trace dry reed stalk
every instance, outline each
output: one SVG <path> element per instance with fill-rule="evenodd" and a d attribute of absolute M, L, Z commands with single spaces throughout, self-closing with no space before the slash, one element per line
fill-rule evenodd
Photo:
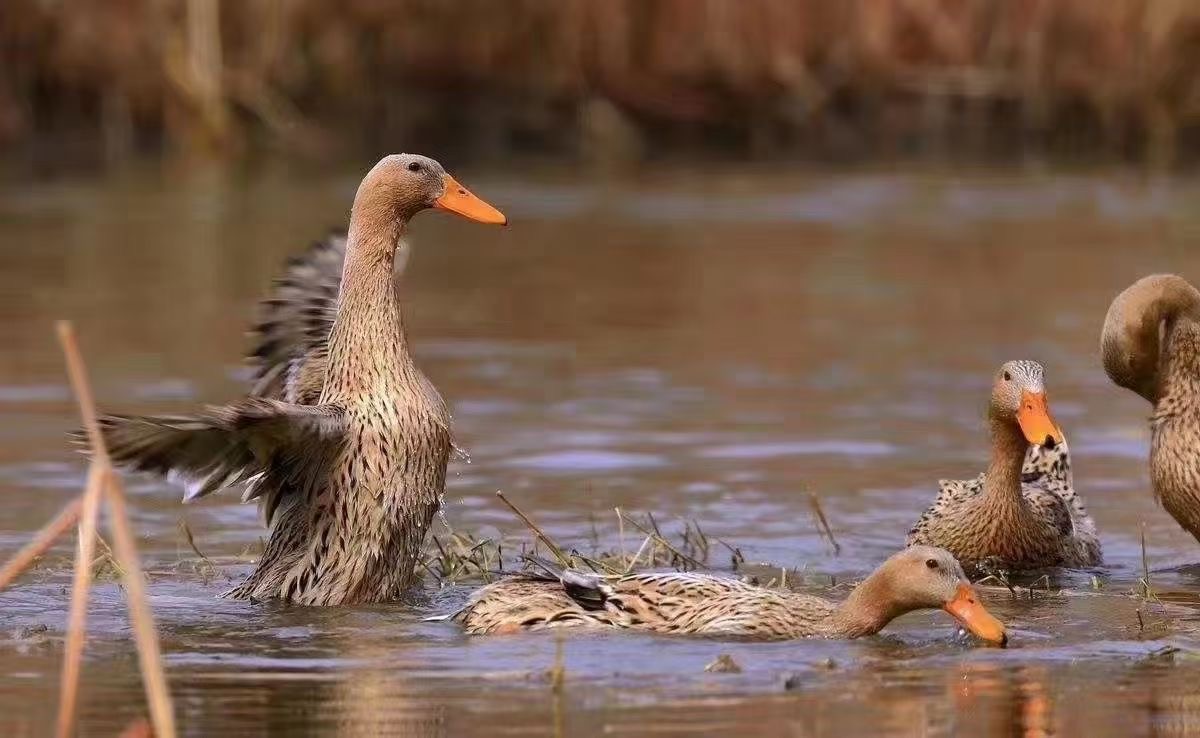
<path fill-rule="evenodd" d="M 1151 580 L 1146 545 L 1146 539 L 1145 524 L 1143 520 L 1140 524 L 1140 535 L 1141 557 L 1143 571 L 1143 575 L 1140 582 L 1143 588 L 1143 598 L 1148 601 L 1159 601 L 1153 590 Z"/>
<path fill-rule="evenodd" d="M 674 546 L 662 535 L 654 521 L 653 516 L 650 515 L 651 527 L 644 526 L 632 518 L 624 515 L 624 513 L 618 513 L 628 522 L 644 534 L 651 536 L 662 546 L 679 558 L 680 560 L 688 562 L 697 568 L 704 568 L 704 564 L 693 557 L 686 554 Z"/>
<path fill-rule="evenodd" d="M 46 524 L 29 543 L 16 553 L 0 571 L 0 590 L 4 589 L 51 547 L 58 537 L 74 526 L 80 516 L 83 505 L 83 497 L 78 497 L 66 505 L 53 520 Z"/>
<path fill-rule="evenodd" d="M 145 590 L 145 576 L 142 569 L 127 511 L 123 486 L 115 473 L 110 470 L 106 487 L 110 513 L 110 524 L 118 560 L 126 574 L 124 581 L 127 597 L 127 603 L 138 649 L 138 655 L 149 704 L 154 733 L 159 738 L 172 738 L 176 735 L 173 708 L 163 665 L 156 627 Z"/>
<path fill-rule="evenodd" d="M 128 599 L 127 603 L 138 649 L 139 660 L 147 694 L 154 733 L 159 738 L 174 738 L 176 733 L 172 708 L 156 632 L 144 587 L 145 582 L 128 518 L 123 487 L 112 468 L 99 425 L 92 392 L 71 324 L 61 320 L 57 326 L 57 332 L 66 360 L 70 381 L 80 409 L 81 418 L 91 444 L 92 462 L 89 479 L 96 475 L 109 504 L 110 522 L 117 556 L 125 575 L 124 581 Z M 70 691 L 63 691 L 73 702 L 76 689 L 72 683 Z M 73 712 L 73 705 L 60 705 L 60 718 L 69 707 Z M 90 561 L 76 562 L 90 569 Z M 85 496 L 84 509 L 86 526 L 87 500 Z M 77 571 L 77 581 L 86 581 L 86 577 L 81 579 Z M 76 664 L 74 678 L 79 677 Z M 70 675 L 68 663 L 65 678 Z M 60 735 L 64 728 L 60 722 Z M 94 540 L 94 518 L 92 532 Z"/>
<path fill-rule="evenodd" d="M 567 567 L 571 566 L 570 559 L 555 542 L 551 539 L 522 511 L 509 500 L 504 494 L 502 490 L 498 490 L 495 495 L 518 516 L 530 529 L 534 533 L 536 537 L 544 543 L 558 560 L 560 564 Z"/>
<path fill-rule="evenodd" d="M 92 580 L 91 574 L 97 536 L 96 532 L 103 489 L 108 469 L 107 461 L 95 460 L 89 468 L 87 482 L 83 497 L 83 507 L 79 528 L 79 536 L 72 588 L 62 672 L 60 678 L 60 696 L 58 708 L 56 734 L 60 738 L 66 738 L 72 733 L 83 651 L 86 640 L 87 610 Z"/>
<path fill-rule="evenodd" d="M 647 535 L 642 544 L 632 558 L 628 560 L 627 566 L 625 572 L 627 574 L 631 573 L 648 545 L 654 541 L 654 536 L 652 535 Z"/>
<path fill-rule="evenodd" d="M 815 519 L 818 524 L 818 529 L 821 534 L 831 545 L 835 555 L 840 555 L 840 546 L 833 533 L 823 509 L 819 498 L 815 492 L 810 491 L 808 494 L 809 500 Z"/>
<path fill-rule="evenodd" d="M 627 560 L 625 541 L 624 521 L 621 514 L 621 510 L 618 505 L 614 510 L 617 516 L 619 551 L 622 561 Z"/>

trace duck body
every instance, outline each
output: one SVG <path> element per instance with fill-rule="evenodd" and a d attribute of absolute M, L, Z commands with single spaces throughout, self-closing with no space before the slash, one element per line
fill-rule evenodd
<path fill-rule="evenodd" d="M 577 626 L 645 630 L 663 633 L 756 638 L 773 640 L 838 635 L 839 628 L 833 617 L 837 606 L 822 598 L 753 586 L 736 579 L 693 573 L 666 572 L 633 574 L 607 579 L 572 571 L 565 577 L 574 579 L 568 584 L 555 578 L 518 575 L 480 589 L 459 618 L 468 633 L 483 634 Z"/>
<path fill-rule="evenodd" d="M 259 568 L 230 595 L 237 597 L 279 597 L 311 605 L 394 600 L 412 585 L 415 564 L 424 535 L 440 505 L 451 444 L 450 417 L 445 401 L 412 360 L 400 316 L 391 263 L 375 268 L 348 255 L 335 320 L 326 341 L 297 356 L 289 373 L 285 396 L 303 403 L 317 394 L 316 404 L 337 406 L 344 411 L 344 437 L 320 482 L 292 491 L 278 504 L 276 529 Z"/>
<path fill-rule="evenodd" d="M 494 634 L 571 627 L 635 630 L 667 634 L 729 637 L 772 640 L 824 637 L 852 638 L 876 633 L 898 615 L 917 609 L 940 608 L 950 612 L 977 635 L 1000 644 L 1007 640 L 1002 626 L 976 600 L 957 562 L 944 550 L 916 546 L 890 558 L 840 604 L 819 597 L 757 586 L 736 579 L 696 573 L 660 572 L 608 577 L 544 564 L 547 573 L 515 575 L 478 589 L 461 610 L 451 615 L 470 634 Z"/>
<path fill-rule="evenodd" d="M 260 324 L 256 384 L 249 397 L 225 406 L 211 406 L 191 416 L 105 416 L 101 422 L 113 460 L 133 469 L 164 474 L 187 484 L 186 502 L 227 487 L 245 486 L 244 501 L 257 500 L 272 531 L 257 568 L 227 596 L 254 599 L 280 598 L 303 605 L 330 605 L 394 600 L 415 582 L 415 567 L 421 544 L 441 501 L 451 441 L 449 413 L 439 393 L 415 365 L 409 351 L 393 275 L 406 221 L 424 208 L 439 207 L 482 222 L 504 224 L 504 216 L 459 186 L 434 160 L 414 155 L 385 156 L 366 176 L 356 196 L 347 237 L 293 262 L 288 276 L 268 305 L 268 319 Z"/>
<path fill-rule="evenodd" d="M 997 375 L 989 421 L 993 458 L 986 472 L 971 480 L 940 480 L 938 498 L 911 528 L 906 543 L 938 546 L 947 549 L 969 569 L 1002 568 L 1016 570 L 1053 566 L 1086 567 L 1098 565 L 1103 558 L 1094 522 L 1073 487 L 1069 450 L 1059 428 L 1050 421 L 1042 387 L 1042 367 L 1034 362 L 1019 361 L 1006 363 Z M 1031 445 L 1032 440 L 1044 440 L 1048 443 Z M 1004 411 L 1013 404 L 1019 409 L 1009 412 Z"/>
<path fill-rule="evenodd" d="M 1185 529 L 1200 541 L 1200 292 L 1178 275 L 1154 275 L 1142 278 L 1118 295 L 1110 306 L 1102 333 L 1101 350 L 1104 368 L 1113 382 L 1142 396 L 1154 406 L 1150 419 L 1151 442 L 1149 460 L 1150 477 L 1155 499 Z"/>

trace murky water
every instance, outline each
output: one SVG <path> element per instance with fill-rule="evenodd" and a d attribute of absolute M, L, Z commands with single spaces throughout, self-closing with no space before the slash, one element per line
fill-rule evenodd
<path fill-rule="evenodd" d="M 992 370 L 1007 358 L 1036 358 L 1045 364 L 1052 407 L 1073 443 L 1076 481 L 1101 529 L 1107 566 L 1094 572 L 1056 572 L 1033 593 L 985 590 L 988 605 L 1013 627 L 1008 651 L 973 647 L 937 614 L 904 617 L 885 636 L 856 642 L 732 643 L 618 634 L 570 634 L 565 641 L 566 688 L 556 697 L 545 675 L 556 650 L 550 635 L 472 639 L 401 606 L 315 610 L 215 600 L 243 565 L 208 579 L 194 572 L 178 523 L 183 518 L 212 557 L 236 557 L 263 536 L 254 511 L 230 497 L 183 508 L 178 491 L 144 476 L 129 480 L 181 724 L 188 735 L 298 732 L 429 736 L 695 734 L 888 735 L 1181 735 L 1200 730 L 1200 566 L 1200 548 L 1154 503 L 1147 484 L 1147 405 L 1110 385 L 1097 364 L 1098 329 L 1110 298 L 1139 275 L 1161 269 L 1200 278 L 1200 225 L 1194 184 L 1148 185 L 1128 176 L 1032 177 L 753 174 L 699 169 L 618 187 L 580 186 L 568 175 L 524 179 L 511 173 L 464 173 L 463 181 L 507 212 L 514 226 L 500 231 L 427 214 L 416 222 L 404 299 L 419 360 L 452 405 L 458 438 L 472 459 L 452 464 L 445 515 L 450 526 L 518 539 L 526 532 L 493 497 L 502 488 L 556 537 L 579 546 L 618 546 L 614 507 L 654 511 L 669 527 L 689 517 L 751 558 L 828 573 L 842 581 L 860 577 L 896 549 L 942 477 L 974 476 L 987 460 L 983 410 Z M 125 411 L 169 410 L 235 397 L 243 386 L 239 359 L 251 307 L 287 255 L 344 218 L 357 176 L 261 176 L 248 181 L 141 173 L 94 182 L 9 186 L 0 191 L 0 554 L 8 556 L 82 486 L 84 468 L 63 437 L 76 422 L 51 329 L 54 317 L 75 318 L 104 408 Z M 54 713 L 71 548 L 65 544 L 0 600 L 0 733 L 41 736 Z M 82 709 L 86 734 L 109 736 L 144 709 L 121 591 L 105 582 L 92 610 Z M 819 493 L 843 550 L 834 557 L 811 520 L 807 491 Z M 1161 606 L 1131 596 L 1141 575 L 1140 524 Z M 704 666 L 724 652 L 743 666 L 740 674 L 705 673 Z"/>

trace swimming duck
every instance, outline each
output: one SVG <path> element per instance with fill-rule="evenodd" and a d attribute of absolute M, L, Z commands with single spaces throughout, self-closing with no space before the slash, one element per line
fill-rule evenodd
<path fill-rule="evenodd" d="M 245 484 L 244 500 L 258 500 L 272 532 L 255 572 L 226 596 L 257 599 L 278 598 L 306 605 L 330 605 L 393 600 L 414 583 L 414 567 L 427 529 L 440 504 L 451 445 L 450 418 L 442 398 L 410 356 L 393 277 L 395 256 L 409 219 L 426 208 L 442 209 L 481 223 L 506 224 L 505 216 L 460 185 L 434 159 L 404 153 L 383 158 L 364 178 L 354 199 L 335 302 L 321 302 L 328 309 L 300 341 L 283 340 L 263 355 L 287 358 L 287 381 L 275 384 L 263 378 L 275 365 L 260 370 L 260 383 L 253 395 L 225 406 L 211 406 L 188 416 L 106 416 L 101 423 L 113 460 L 130 468 L 163 474 L 186 483 L 185 502 L 198 499 L 224 488 Z M 306 362 L 303 357 L 320 354 L 320 361 Z"/>
<path fill-rule="evenodd" d="M 615 628 L 664 633 L 782 640 L 811 637 L 852 638 L 876 634 L 898 616 L 920 609 L 943 609 L 957 619 L 966 629 L 990 643 L 1007 644 L 1005 628 L 979 601 L 957 561 L 947 550 L 917 545 L 889 557 L 840 604 L 815 596 L 757 586 L 736 579 L 696 573 L 667 572 L 606 576 L 566 569 L 542 562 L 545 572 L 511 576 L 477 590 L 462 609 L 440 619 L 456 619 L 469 634 L 494 634 L 563 627 Z"/>
<path fill-rule="evenodd" d="M 1050 566 L 1086 567 L 1100 564 L 1101 550 L 1094 523 L 1074 490 L 1067 446 L 1061 430 L 1050 416 L 1044 388 L 1044 368 L 1034 361 L 1009 361 L 995 375 L 988 411 L 992 456 L 987 472 L 972 480 L 941 480 L 937 499 L 911 529 L 906 543 L 941 546 L 971 568 L 995 566 L 1007 569 L 1026 569 Z"/>
<path fill-rule="evenodd" d="M 1138 280 L 1114 299 L 1107 313 L 1101 336 L 1101 352 L 1104 369 L 1113 382 L 1140 395 L 1155 407 L 1150 417 L 1151 436 L 1150 473 L 1154 496 L 1182 527 L 1200 541 L 1200 292 L 1178 275 L 1151 275 Z"/>

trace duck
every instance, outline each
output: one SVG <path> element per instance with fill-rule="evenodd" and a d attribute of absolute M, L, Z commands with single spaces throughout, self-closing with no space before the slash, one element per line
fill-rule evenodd
<path fill-rule="evenodd" d="M 732 577 L 692 572 L 645 572 L 608 576 L 565 567 L 535 558 L 540 571 L 531 570 L 510 576 L 476 590 L 460 610 L 433 618 L 459 622 L 466 633 L 475 635 L 500 634 L 570 627 L 629 630 L 667 634 L 777 640 L 812 638 L 856 638 L 876 634 L 899 616 L 916 610 L 939 609 L 947 612 L 972 633 L 986 642 L 1003 646 L 1009 642 L 1005 627 L 979 600 L 957 560 L 945 549 L 915 545 L 891 556 L 853 590 L 841 604 L 817 596 L 760 586 Z"/>
<path fill-rule="evenodd" d="M 1044 367 L 1035 361 L 1020 360 L 1003 363 L 994 376 L 987 415 L 991 442 L 991 459 L 986 472 L 971 480 L 940 480 L 937 498 L 912 527 L 905 543 L 943 547 L 974 572 L 1016 571 L 1056 566 L 1079 568 L 1097 566 L 1103 559 L 1095 524 L 1074 488 L 1068 447 L 1063 433 L 1050 414 L 1044 383 Z"/>
<path fill-rule="evenodd" d="M 1101 335 L 1101 353 L 1103 368 L 1112 382 L 1141 396 L 1154 407 L 1149 420 L 1151 435 L 1149 469 L 1154 499 L 1186 530 L 1200 541 L 1200 411 L 1200 292 L 1184 278 L 1173 273 L 1145 276 L 1118 294 L 1108 308 Z"/>
<path fill-rule="evenodd" d="M 243 501 L 256 501 L 271 532 L 255 570 L 224 597 L 256 600 L 275 599 L 316 606 L 395 601 L 416 583 L 416 563 L 427 531 L 441 503 L 452 440 L 447 404 L 411 357 L 395 283 L 396 258 L 410 219 L 427 208 L 441 210 L 484 224 L 507 225 L 506 216 L 459 184 L 436 160 L 417 154 L 392 154 L 381 159 L 364 177 L 353 200 L 347 233 L 339 248 L 323 250 L 314 282 L 291 281 L 296 293 L 275 300 L 276 318 L 255 352 L 260 364 L 254 388 L 241 400 L 174 416 L 105 415 L 100 423 L 112 460 L 124 468 L 163 475 L 185 486 L 184 502 L 199 500 L 225 488 L 244 486 Z M 340 276 L 329 284 L 332 262 L 339 261 Z M 314 267 L 311 253 L 292 270 Z M 325 280 L 322 290 L 309 289 Z"/>

